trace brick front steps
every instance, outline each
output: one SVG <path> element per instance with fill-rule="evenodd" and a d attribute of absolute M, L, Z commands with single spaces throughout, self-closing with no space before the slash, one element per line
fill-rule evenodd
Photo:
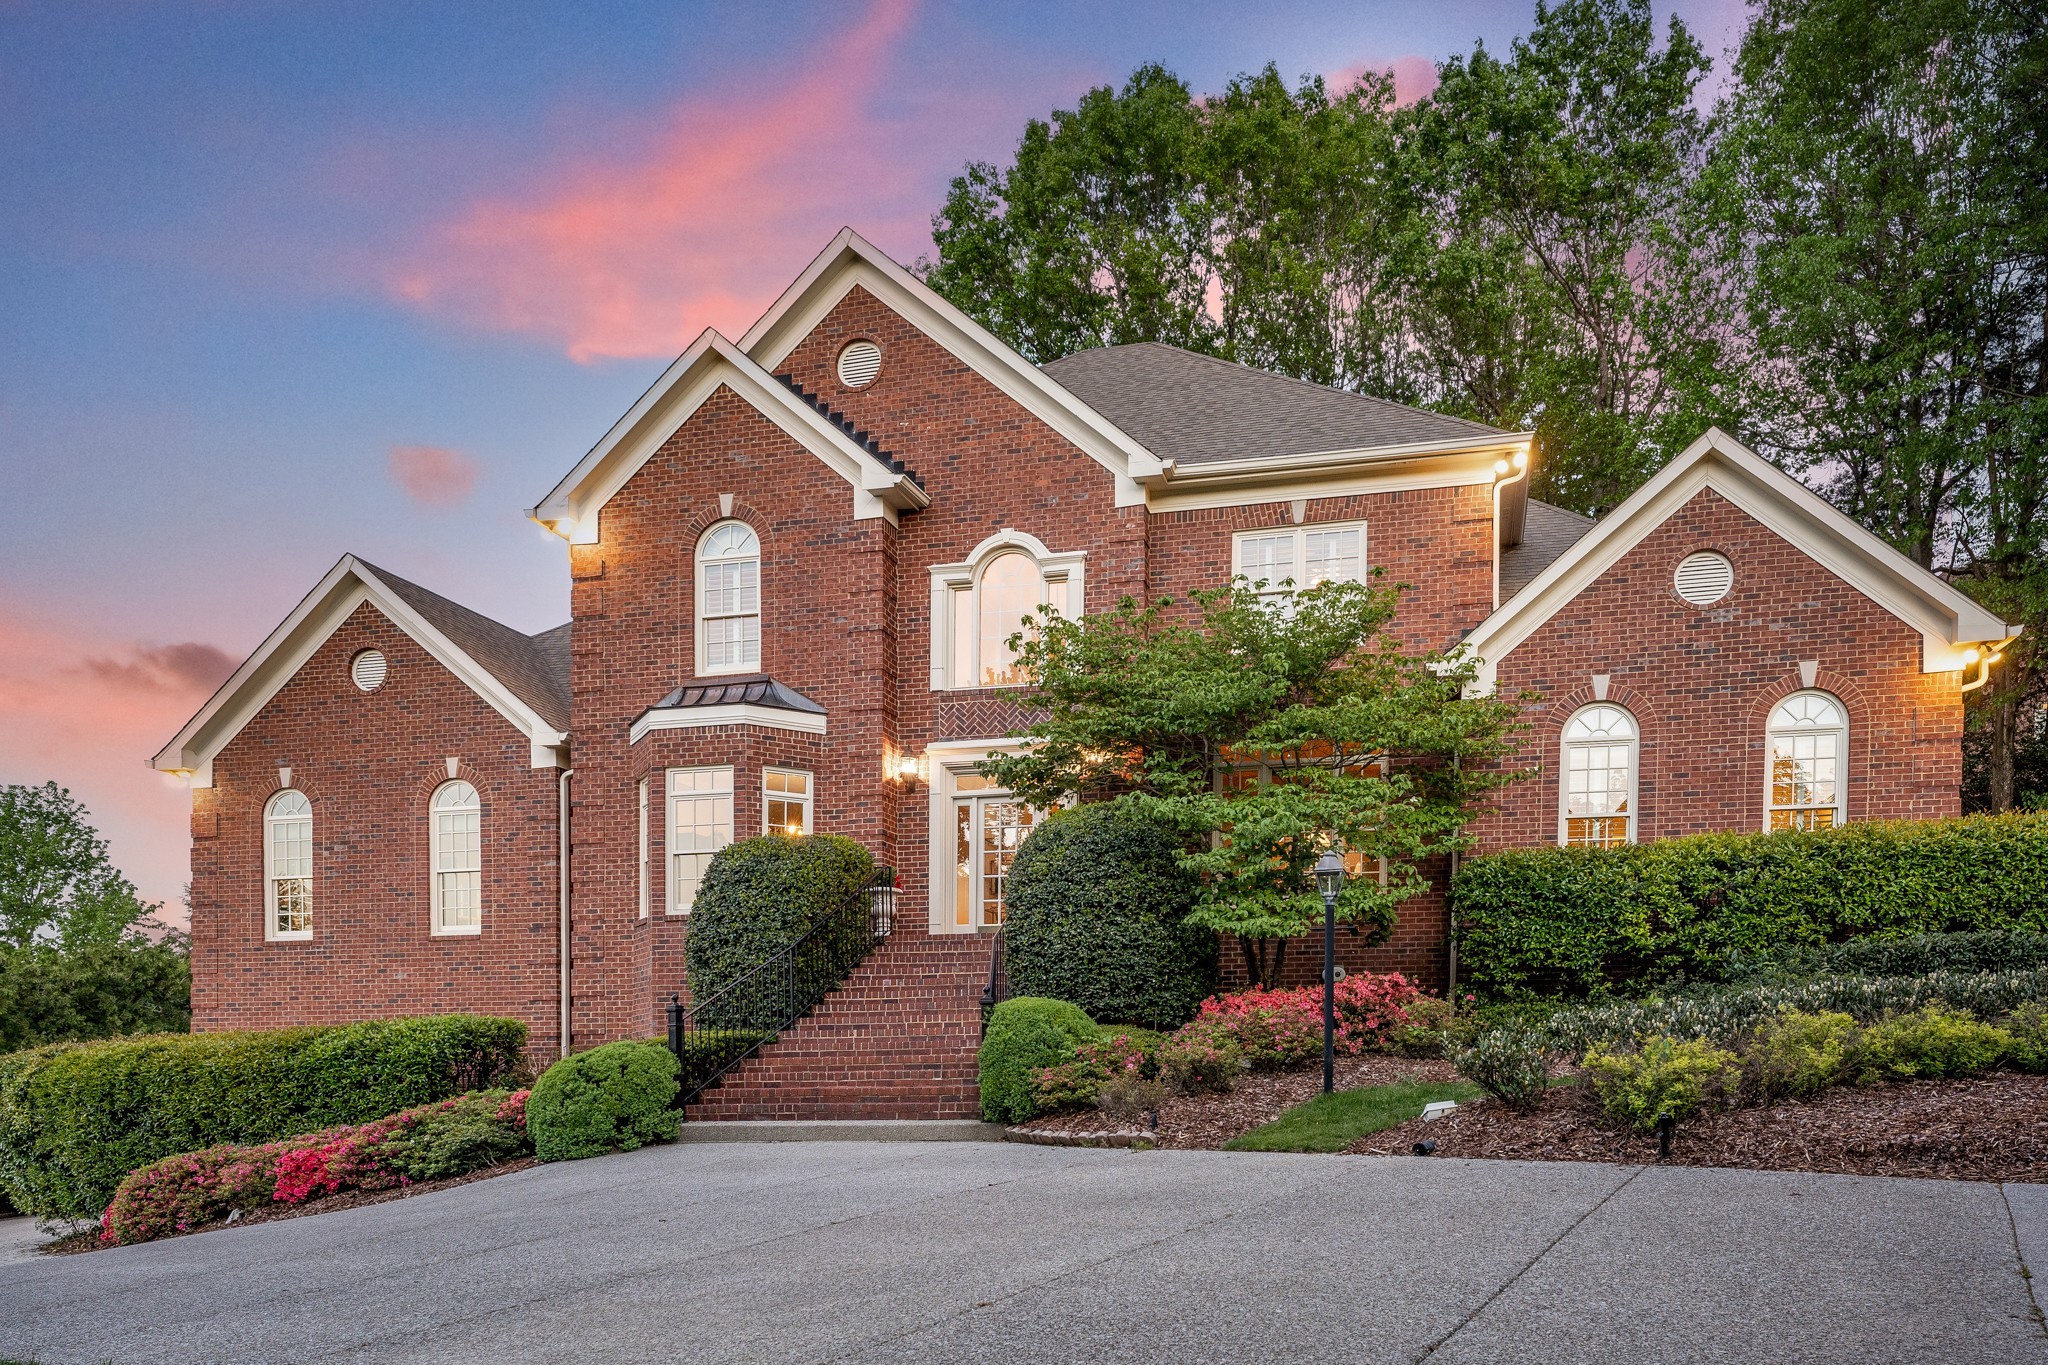
<path fill-rule="evenodd" d="M 977 1057 L 980 1028 L 979 997 L 986 983 L 991 945 L 987 938 L 963 936 L 936 937 L 906 927 L 887 939 L 814 1011 L 688 1107 L 687 1121 L 978 1119 Z"/>

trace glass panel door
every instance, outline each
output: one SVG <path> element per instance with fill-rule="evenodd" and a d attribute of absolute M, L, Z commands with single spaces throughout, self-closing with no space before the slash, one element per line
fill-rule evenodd
<path fill-rule="evenodd" d="M 1000 792 L 956 796 L 954 803 L 955 876 L 953 925 L 960 930 L 994 930 L 1004 921 L 1004 886 L 1019 847 L 1040 818 L 1040 813 Z"/>

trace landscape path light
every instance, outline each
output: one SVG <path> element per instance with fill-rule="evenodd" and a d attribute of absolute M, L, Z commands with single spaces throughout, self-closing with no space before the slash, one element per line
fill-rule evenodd
<path fill-rule="evenodd" d="M 1334 1088 L 1334 989 L 1336 980 L 1335 959 L 1335 909 L 1345 881 L 1344 859 L 1333 843 L 1322 855 L 1314 869 L 1316 886 L 1323 899 L 1325 911 L 1323 986 L 1323 1092 L 1328 1095 Z"/>

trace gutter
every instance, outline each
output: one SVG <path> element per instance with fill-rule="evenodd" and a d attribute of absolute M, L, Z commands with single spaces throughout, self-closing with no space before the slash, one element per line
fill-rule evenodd
<path fill-rule="evenodd" d="M 558 1035 L 560 1056 L 566 1057 L 570 1053 L 571 1035 L 571 928 L 570 901 L 571 882 L 570 861 L 570 784 L 575 769 L 567 768 L 561 772 L 558 781 L 559 894 L 559 1030 Z"/>

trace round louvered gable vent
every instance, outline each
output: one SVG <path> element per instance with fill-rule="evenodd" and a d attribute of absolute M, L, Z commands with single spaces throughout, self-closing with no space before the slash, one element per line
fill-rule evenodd
<path fill-rule="evenodd" d="M 361 651 L 353 658 L 350 668 L 350 675 L 354 685 L 364 692 L 372 692 L 384 683 L 387 673 L 387 660 L 381 652 L 373 649 Z"/>
<path fill-rule="evenodd" d="M 842 383 L 850 388 L 862 388 L 872 383 L 878 375 L 882 360 L 880 348 L 871 341 L 855 341 L 846 346 L 840 353 L 836 371 Z"/>
<path fill-rule="evenodd" d="M 1724 555 L 1710 551 L 1701 551 L 1688 556 L 1678 565 L 1674 578 L 1675 589 L 1681 598 L 1697 606 L 1709 605 L 1725 597 L 1732 588 L 1733 572 L 1731 563 Z"/>

